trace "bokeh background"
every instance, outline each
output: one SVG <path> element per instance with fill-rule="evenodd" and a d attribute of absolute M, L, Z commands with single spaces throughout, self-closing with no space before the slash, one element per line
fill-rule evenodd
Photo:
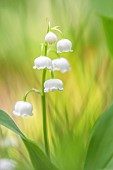
<path fill-rule="evenodd" d="M 72 70 L 64 74 L 56 72 L 54 75 L 64 81 L 64 91 L 47 94 L 47 110 L 49 134 L 49 139 L 53 160 L 57 163 L 61 170 L 72 170 L 76 169 L 81 170 L 84 162 L 87 144 L 92 128 L 96 120 L 109 105 L 112 101 L 113 95 L 113 61 L 112 57 L 113 53 L 113 34 L 112 36 L 113 28 L 113 4 L 112 0 L 94 0 L 48 0 L 44 1 L 34 0 L 0 0 L 0 108 L 6 111 L 14 120 L 27 137 L 38 143 L 41 148 L 43 148 L 42 119 L 41 110 L 41 99 L 37 94 L 31 93 L 27 99 L 33 104 L 33 111 L 34 115 L 31 117 L 15 117 L 12 113 L 15 102 L 22 99 L 25 92 L 32 87 L 41 89 L 41 80 L 42 72 L 37 70 L 33 70 L 34 60 L 36 57 L 40 56 L 40 45 L 44 40 L 47 29 L 48 21 L 50 21 L 52 26 L 59 25 L 65 37 L 71 40 L 73 45 L 73 53 L 63 55 L 69 60 Z M 1 142 L 0 151 L 0 156 L 1 158 L 5 157 L 16 160 L 18 164 L 17 168 L 27 170 L 32 169 L 27 152 L 24 147 L 20 139 L 12 133 L 1 126 L 0 138 Z M 56 58 L 55 53 L 50 53 L 51 58 Z M 60 40 L 60 35 L 58 35 Z"/>

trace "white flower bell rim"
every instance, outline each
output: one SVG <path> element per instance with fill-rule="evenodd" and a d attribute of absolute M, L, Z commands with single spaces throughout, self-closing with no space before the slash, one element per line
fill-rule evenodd
<path fill-rule="evenodd" d="M 73 51 L 72 48 L 72 44 L 70 40 L 66 39 L 61 39 L 61 40 L 57 42 L 57 53 L 68 52 L 72 52 Z"/>
<path fill-rule="evenodd" d="M 33 114 L 32 113 L 33 107 L 31 103 L 23 101 L 17 101 L 14 108 L 13 113 L 14 115 L 19 116 L 32 116 Z"/>
<path fill-rule="evenodd" d="M 48 32 L 45 37 L 45 41 L 50 45 L 55 44 L 53 43 L 57 42 L 58 38 L 57 38 L 56 34 L 55 34 L 52 32 Z"/>
<path fill-rule="evenodd" d="M 46 69 L 52 69 L 52 62 L 50 58 L 46 56 L 40 56 L 34 60 L 34 64 L 33 68 L 36 69 L 40 69 L 38 70 L 44 69 L 48 68 Z"/>
<path fill-rule="evenodd" d="M 3 159 L 0 159 L 0 170 L 16 170 L 16 162 L 13 160 L 5 158 L 1 158 Z"/>
<path fill-rule="evenodd" d="M 62 91 L 63 89 L 63 82 L 59 79 L 50 79 L 46 81 L 45 80 L 44 87 L 44 92 L 46 93 L 51 91 L 58 90 Z"/>
<path fill-rule="evenodd" d="M 53 70 L 62 71 L 60 72 L 64 73 L 70 70 L 71 68 L 69 63 L 67 59 L 63 58 L 59 58 L 52 60 L 52 62 Z"/>

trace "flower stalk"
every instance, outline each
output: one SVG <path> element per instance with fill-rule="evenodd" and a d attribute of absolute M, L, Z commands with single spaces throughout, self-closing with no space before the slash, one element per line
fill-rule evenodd
<path fill-rule="evenodd" d="M 70 68 L 71 68 L 69 63 L 68 60 L 63 57 L 60 57 L 59 53 L 66 52 L 72 52 L 72 44 L 70 40 L 66 39 L 62 39 L 58 41 L 58 37 L 57 36 L 53 31 L 57 31 L 58 32 L 62 35 L 62 33 L 59 28 L 59 26 L 54 26 L 56 27 L 51 28 L 50 21 L 48 24 L 47 33 L 45 37 L 45 42 L 41 44 L 41 56 L 40 56 L 36 58 L 35 57 L 33 69 L 43 70 L 42 77 L 42 87 L 41 91 L 38 90 L 34 88 L 29 89 L 25 94 L 23 100 L 21 101 L 17 101 L 14 108 L 13 113 L 14 115 L 19 116 L 32 116 L 33 114 L 33 108 L 32 104 L 26 101 L 27 100 L 27 96 L 32 92 L 33 92 L 37 93 L 41 95 L 42 103 L 42 109 L 43 133 L 44 143 L 46 155 L 50 158 L 50 151 L 48 137 L 47 121 L 46 106 L 46 93 L 57 90 L 62 91 L 63 89 L 63 83 L 60 79 L 56 79 L 54 75 L 54 71 L 59 71 L 63 73 L 64 73 L 70 70 Z M 53 60 L 47 56 L 50 54 L 48 53 L 53 51 L 58 58 L 56 58 Z M 47 70 L 49 70 L 51 74 L 51 78 L 50 78 L 46 80 L 46 74 Z M 57 52 L 54 52 L 52 49 L 52 45 L 56 44 L 54 43 L 57 43 L 56 48 L 57 46 Z"/>
<path fill-rule="evenodd" d="M 38 90 L 34 88 L 32 88 L 28 90 L 25 94 L 23 98 L 23 102 L 24 100 L 26 102 L 27 97 L 29 93 L 33 92 L 37 93 L 41 95 L 41 92 Z"/>
<path fill-rule="evenodd" d="M 43 131 L 44 141 L 45 147 L 45 151 L 48 157 L 50 158 L 50 153 L 48 140 L 47 129 L 47 122 L 46 107 L 46 95 L 44 91 L 44 83 L 46 79 L 46 69 L 43 70 L 42 81 L 42 108 L 43 122 Z M 47 54 L 47 43 L 45 43 L 45 57 Z"/>
<path fill-rule="evenodd" d="M 54 78 L 54 73 L 52 69 L 51 72 L 51 78 Z"/>

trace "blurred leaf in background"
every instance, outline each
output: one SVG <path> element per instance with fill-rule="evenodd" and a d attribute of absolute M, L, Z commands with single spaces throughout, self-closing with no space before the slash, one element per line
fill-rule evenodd
<path fill-rule="evenodd" d="M 94 0 L 96 1 L 91 0 L 91 4 L 94 11 L 96 11 L 97 14 L 101 17 L 104 29 L 107 42 L 109 50 L 112 56 L 113 56 L 113 47 L 112 49 L 113 45 L 113 1 L 111 0 Z"/>
<path fill-rule="evenodd" d="M 112 138 L 113 130 L 113 104 L 105 111 L 95 124 L 95 125 L 92 131 L 91 137 L 89 143 L 86 159 L 85 163 L 84 170 L 91 170 L 89 169 L 95 170 L 100 169 L 104 169 L 108 170 L 109 169 L 113 169 L 113 136 Z"/>
<path fill-rule="evenodd" d="M 101 17 L 104 29 L 105 33 L 106 39 L 108 46 L 110 52 L 112 57 L 113 57 L 113 18 L 110 18 L 104 17 L 103 16 Z"/>
<path fill-rule="evenodd" d="M 96 1 L 92 0 L 90 1 L 91 3 L 91 5 L 93 8 L 99 15 L 104 16 L 109 18 L 113 18 L 113 1 L 111 0 L 94 0 Z"/>

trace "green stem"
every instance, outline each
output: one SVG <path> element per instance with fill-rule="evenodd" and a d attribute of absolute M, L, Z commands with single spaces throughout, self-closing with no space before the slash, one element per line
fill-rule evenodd
<path fill-rule="evenodd" d="M 29 93 L 34 92 L 40 94 L 42 93 L 38 90 L 34 88 L 32 88 L 28 90 L 25 94 L 23 98 L 23 99 L 25 102 Z"/>
<path fill-rule="evenodd" d="M 45 41 L 45 56 L 47 56 L 47 51 L 48 45 Z"/>
<path fill-rule="evenodd" d="M 48 26 L 47 33 L 51 30 L 51 27 L 50 22 L 49 20 Z"/>
<path fill-rule="evenodd" d="M 47 133 L 47 125 L 46 110 L 46 96 L 44 92 L 44 84 L 46 76 L 46 70 L 43 71 L 42 84 L 42 105 L 43 119 L 43 133 L 44 137 L 45 149 L 46 153 L 48 156 L 49 158 L 50 154 L 49 151 L 49 147 Z"/>
<path fill-rule="evenodd" d="M 47 52 L 48 56 L 50 53 L 54 53 L 58 58 L 60 58 L 60 54 L 55 51 L 56 50 L 51 50 L 51 48 L 49 48 Z"/>
<path fill-rule="evenodd" d="M 54 78 L 54 72 L 55 71 L 51 70 L 51 78 Z"/>
<path fill-rule="evenodd" d="M 48 157 L 50 157 L 49 145 L 48 141 L 47 128 L 47 122 L 46 107 L 46 96 L 44 90 L 44 84 L 46 77 L 46 69 L 43 70 L 42 83 L 42 107 L 43 121 L 43 132 L 44 138 L 45 150 Z M 47 54 L 47 45 L 45 42 L 45 57 Z"/>

